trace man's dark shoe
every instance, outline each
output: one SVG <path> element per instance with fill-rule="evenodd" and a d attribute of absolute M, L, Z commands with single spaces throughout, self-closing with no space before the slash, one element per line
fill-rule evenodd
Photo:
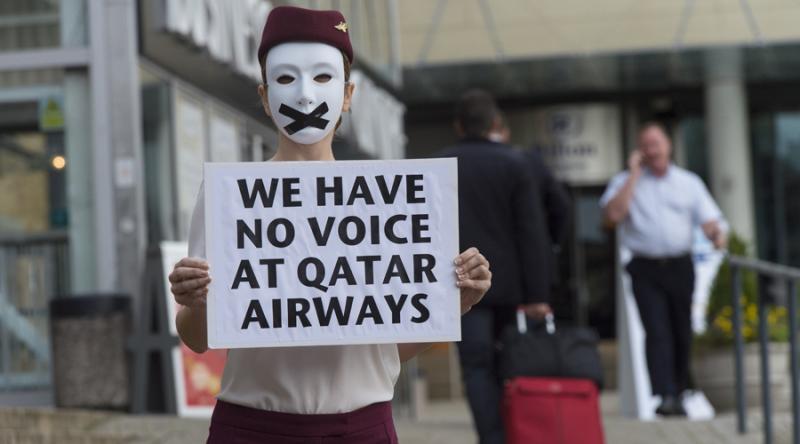
<path fill-rule="evenodd" d="M 666 395 L 663 399 L 660 405 L 656 410 L 656 414 L 663 416 L 686 416 L 687 414 L 685 410 L 683 405 L 683 401 L 682 397 L 678 396 L 670 395 Z"/>

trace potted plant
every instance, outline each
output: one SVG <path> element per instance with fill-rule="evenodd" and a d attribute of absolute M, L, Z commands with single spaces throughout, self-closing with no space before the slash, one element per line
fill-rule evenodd
<path fill-rule="evenodd" d="M 707 331 L 695 340 L 693 364 L 693 373 L 695 386 L 704 392 L 717 411 L 734 410 L 736 404 L 735 389 L 734 341 L 731 268 L 727 261 L 721 265 L 712 288 L 707 309 Z M 742 317 L 742 334 L 744 342 L 743 361 L 746 401 L 747 406 L 761 406 L 761 371 L 759 358 L 758 329 L 758 276 L 754 272 L 741 270 L 741 292 L 739 299 Z M 786 307 L 771 305 L 767 308 L 769 347 L 770 386 L 773 409 L 788 409 L 790 405 L 790 386 L 788 336 L 789 331 Z M 731 255 L 744 256 L 748 255 L 748 245 L 739 237 L 732 233 L 728 248 Z"/>

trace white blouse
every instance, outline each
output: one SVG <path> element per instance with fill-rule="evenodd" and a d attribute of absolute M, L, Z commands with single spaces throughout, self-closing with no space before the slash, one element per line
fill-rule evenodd
<path fill-rule="evenodd" d="M 288 413 L 319 414 L 349 412 L 377 402 L 389 401 L 393 398 L 394 386 L 400 371 L 400 361 L 396 344 L 376 344 L 372 345 L 356 345 L 229 349 L 218 399 L 232 403 L 265 410 Z M 190 257 L 205 258 L 204 189 L 201 185 L 190 224 L 188 253 Z"/>

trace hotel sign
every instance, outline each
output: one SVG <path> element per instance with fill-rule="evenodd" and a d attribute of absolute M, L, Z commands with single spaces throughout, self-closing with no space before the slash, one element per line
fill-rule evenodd
<path fill-rule="evenodd" d="M 541 152 L 543 158 L 560 180 L 573 185 L 603 185 L 622 168 L 622 145 L 620 117 L 617 105 L 594 103 L 588 104 L 546 107 L 534 111 L 530 117 L 529 125 L 533 128 L 533 146 Z"/>

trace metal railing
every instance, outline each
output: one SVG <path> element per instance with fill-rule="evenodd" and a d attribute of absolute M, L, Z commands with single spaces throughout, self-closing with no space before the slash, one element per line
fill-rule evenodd
<path fill-rule="evenodd" d="M 796 283 L 800 280 L 800 269 L 785 266 L 754 259 L 729 255 L 728 260 L 731 268 L 732 290 L 732 316 L 735 346 L 735 359 L 737 426 L 739 434 L 747 433 L 743 354 L 744 341 L 742 331 L 742 313 L 740 299 L 742 292 L 742 271 L 745 270 L 757 273 L 760 277 L 767 277 L 786 286 L 786 304 L 789 326 L 791 392 L 792 427 L 792 443 L 800 444 L 800 395 L 798 384 L 798 378 L 800 371 L 798 356 Z M 763 289 L 759 289 L 757 299 L 759 353 L 761 380 L 760 379 L 762 402 L 764 444 L 773 443 L 772 410 L 770 391 L 769 345 L 769 335 L 767 313 L 769 302 L 763 294 Z"/>
<path fill-rule="evenodd" d="M 0 391 L 9 390 L 46 388 L 50 383 L 50 352 L 48 311 L 49 301 L 57 294 L 65 294 L 69 288 L 68 233 L 59 231 L 38 234 L 0 237 Z"/>

